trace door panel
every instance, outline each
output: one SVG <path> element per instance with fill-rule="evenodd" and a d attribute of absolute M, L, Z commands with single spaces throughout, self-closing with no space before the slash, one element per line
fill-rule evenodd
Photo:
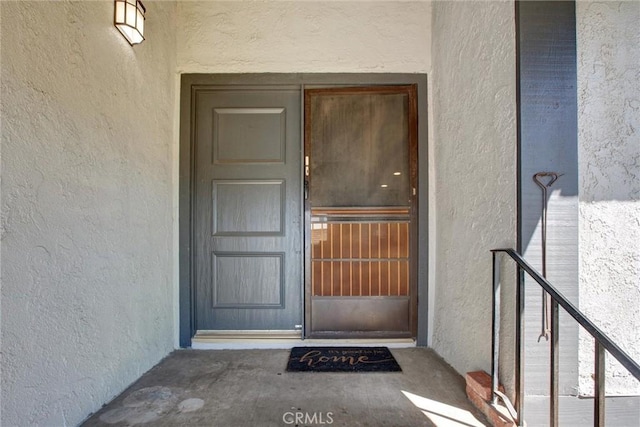
<path fill-rule="evenodd" d="M 323 90 L 306 90 L 306 118 L 307 122 L 306 137 L 310 144 L 308 152 L 310 157 L 312 200 L 314 207 L 361 207 L 408 206 L 411 198 L 409 165 L 409 94 L 405 93 L 362 91 L 352 92 L 338 89 L 331 91 Z"/>
<path fill-rule="evenodd" d="M 409 221 L 362 221 L 354 222 L 330 220 L 321 209 L 313 209 L 313 217 L 318 222 L 312 222 L 311 227 L 312 254 L 311 259 L 313 296 L 409 296 Z M 367 209 L 366 214 L 370 219 L 373 215 L 373 210 Z M 405 212 L 408 218 L 408 211 L 400 209 Z"/>
<path fill-rule="evenodd" d="M 196 330 L 293 330 L 301 321 L 301 288 L 302 274 L 301 235 L 300 90 L 260 88 L 238 89 L 213 89 L 198 91 L 195 101 L 195 186 L 194 213 Z"/>
<path fill-rule="evenodd" d="M 415 329 L 413 320 L 416 308 L 415 289 L 415 263 L 412 259 L 414 240 L 417 162 L 416 149 L 417 142 L 415 92 L 412 86 L 361 88 L 313 89 L 305 91 L 305 161 L 309 168 L 305 172 L 308 189 L 306 208 L 308 212 L 306 227 L 310 235 L 308 259 L 311 271 L 308 275 L 307 294 L 310 301 L 306 333 L 312 336 L 350 335 L 367 336 L 412 336 Z"/>
<path fill-rule="evenodd" d="M 389 336 L 390 332 L 400 337 L 407 336 L 410 329 L 409 308 L 410 300 L 406 298 L 395 298 L 391 297 L 379 298 L 351 297 L 347 298 L 336 297 L 332 298 L 314 298 L 313 305 L 313 332 L 318 335 L 327 334 L 336 334 L 340 332 L 347 334 L 369 335 L 374 336 L 383 334 Z"/>

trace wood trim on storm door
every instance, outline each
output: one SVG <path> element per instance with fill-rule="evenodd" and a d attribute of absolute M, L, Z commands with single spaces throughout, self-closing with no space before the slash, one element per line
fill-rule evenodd
<path fill-rule="evenodd" d="M 305 337 L 415 337 L 417 326 L 417 210 L 418 178 L 417 89 L 416 85 L 308 89 L 304 91 L 305 208 Z"/>

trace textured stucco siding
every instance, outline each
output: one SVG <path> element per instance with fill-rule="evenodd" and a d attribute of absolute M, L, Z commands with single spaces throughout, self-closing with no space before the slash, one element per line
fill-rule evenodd
<path fill-rule="evenodd" d="M 188 1 L 178 3 L 178 71 L 185 73 L 318 72 L 383 72 L 422 73 L 430 71 L 431 3 L 424 1 L 409 2 L 379 1 L 277 1 L 255 2 L 215 1 Z"/>
<path fill-rule="evenodd" d="M 640 360 L 640 85 L 640 1 L 621 2 L 577 2 L 578 99 L 579 113 L 580 264 L 580 308 L 635 360 Z M 640 394 L 640 384 L 609 357 L 607 365 L 607 394 Z M 593 387 L 591 376 L 593 369 L 593 343 L 588 334 L 582 334 L 580 342 L 580 393 L 591 394 Z"/>
<path fill-rule="evenodd" d="M 433 347 L 459 372 L 483 369 L 490 372 L 491 312 L 491 248 L 516 246 L 516 97 L 514 4 L 510 2 L 434 2 L 433 45 L 434 129 L 436 212 L 436 296 L 433 331 Z M 503 302 L 513 301 L 513 286 L 504 286 Z M 501 380 L 509 385 L 512 376 L 506 369 Z M 509 265 L 505 278 L 513 276 L 513 266 Z M 504 311 L 504 319 L 510 319 L 513 312 Z M 508 359 L 513 356 L 505 352 L 502 357 Z M 505 334 L 514 329 L 504 326 Z M 509 337 L 505 335 L 505 344 L 509 343 Z"/>
<path fill-rule="evenodd" d="M 118 393 L 172 350 L 174 337 L 172 279 L 172 149 L 174 141 L 175 69 L 175 3 L 145 1 L 148 11 L 146 42 L 132 49 L 113 25 L 113 2 L 2 2 L 1 6 L 2 224 L 1 256 L 2 426 L 73 426 Z"/>

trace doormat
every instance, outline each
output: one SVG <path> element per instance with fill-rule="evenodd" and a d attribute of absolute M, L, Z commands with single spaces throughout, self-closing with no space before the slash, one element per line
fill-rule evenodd
<path fill-rule="evenodd" d="M 402 370 L 387 347 L 293 347 L 291 351 L 287 367 L 287 372 L 397 372 Z"/>

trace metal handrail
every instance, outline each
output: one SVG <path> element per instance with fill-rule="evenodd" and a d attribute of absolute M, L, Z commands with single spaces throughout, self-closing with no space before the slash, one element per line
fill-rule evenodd
<path fill-rule="evenodd" d="M 543 277 L 512 248 L 491 250 L 493 259 L 493 285 L 492 348 L 492 394 L 494 404 L 498 398 L 506 400 L 506 396 L 498 391 L 498 371 L 500 304 L 500 258 L 496 255 L 503 252 L 516 262 L 518 273 L 518 285 L 516 291 L 516 345 L 515 388 L 516 396 L 515 409 L 518 425 L 524 425 L 523 407 L 524 403 L 524 342 L 523 338 L 524 330 L 523 314 L 524 310 L 524 271 L 536 281 L 551 297 L 552 302 L 551 317 L 551 336 L 550 359 L 551 368 L 550 389 L 550 426 L 555 427 L 558 422 L 558 378 L 559 362 L 558 351 L 559 325 L 558 318 L 560 305 L 570 315 L 595 339 L 595 377 L 594 426 L 604 426 L 604 407 L 605 397 L 604 393 L 605 375 L 604 351 L 606 350 L 637 379 L 640 380 L 640 365 L 622 350 L 547 280 Z M 510 402 L 504 402 L 509 406 Z"/>

